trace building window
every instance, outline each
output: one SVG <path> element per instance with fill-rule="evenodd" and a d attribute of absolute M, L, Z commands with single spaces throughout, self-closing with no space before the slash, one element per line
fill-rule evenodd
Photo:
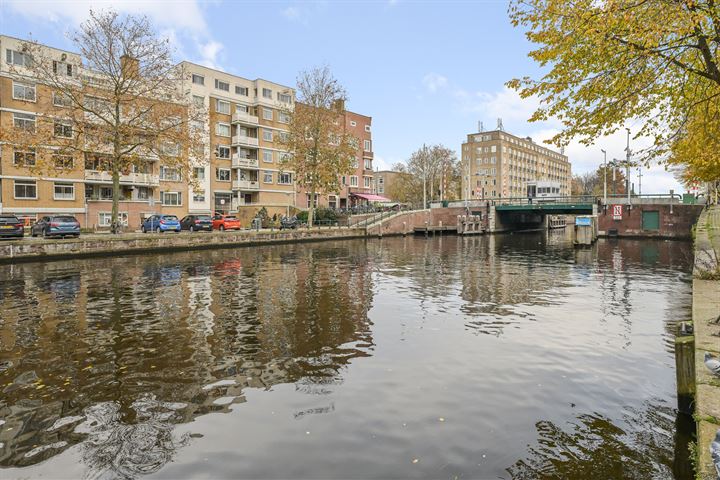
<path fill-rule="evenodd" d="M 216 126 L 216 135 L 220 136 L 229 137 L 230 137 L 231 131 L 230 126 L 229 124 L 217 123 Z"/>
<path fill-rule="evenodd" d="M 197 107 L 204 107 L 205 99 L 205 97 L 201 96 L 193 95 L 193 104 Z"/>
<path fill-rule="evenodd" d="M 369 133 L 370 131 L 371 133 L 371 126 L 369 125 L 365 125 L 365 131 Z"/>
<path fill-rule="evenodd" d="M 346 186 L 347 185 L 347 181 L 346 176 L 342 176 L 341 179 L 341 184 L 342 186 Z"/>
<path fill-rule="evenodd" d="M 263 180 L 263 182 L 269 184 L 273 183 L 273 173 L 270 171 L 264 171 Z"/>
<path fill-rule="evenodd" d="M 272 99 L 272 90 L 267 88 L 263 88 L 262 91 L 262 96 L 267 99 Z"/>
<path fill-rule="evenodd" d="M 371 186 L 371 182 L 372 178 L 370 177 L 364 177 L 364 187 L 366 188 L 370 188 Z"/>
<path fill-rule="evenodd" d="M 72 106 L 72 99 L 69 95 L 59 92 L 53 92 L 53 105 L 60 107 L 68 107 Z"/>
<path fill-rule="evenodd" d="M 235 94 L 246 96 L 248 96 L 248 88 L 246 87 L 239 86 L 235 86 Z"/>
<path fill-rule="evenodd" d="M 98 212 L 98 226 L 103 227 L 107 227 L 111 226 L 112 216 L 111 212 Z M 118 212 L 118 222 L 123 226 L 128 226 L 128 212 Z"/>
<path fill-rule="evenodd" d="M 371 141 L 369 140 L 364 140 L 364 151 L 369 152 L 371 151 Z"/>
<path fill-rule="evenodd" d="M 52 157 L 54 165 L 56 169 L 74 169 L 74 160 L 72 155 L 53 154 Z"/>
<path fill-rule="evenodd" d="M 217 158 L 224 159 L 230 159 L 231 154 L 231 150 L 229 146 L 218 145 L 216 148 L 216 154 Z"/>
<path fill-rule="evenodd" d="M 268 142 L 272 142 L 273 140 L 273 133 L 272 131 L 267 129 L 263 129 L 263 140 Z"/>
<path fill-rule="evenodd" d="M 205 167 L 194 167 L 193 170 L 193 175 L 195 179 L 200 180 L 204 180 L 205 178 Z"/>
<path fill-rule="evenodd" d="M 278 101 L 279 101 L 283 103 L 291 103 L 292 99 L 290 94 L 280 93 L 278 93 L 277 96 Z"/>
<path fill-rule="evenodd" d="M 73 184 L 59 183 L 54 183 L 54 200 L 74 200 L 75 196 L 75 189 Z"/>
<path fill-rule="evenodd" d="M 204 202 L 205 200 L 205 191 L 203 190 L 201 191 L 197 191 L 193 193 L 193 201 L 196 202 Z"/>
<path fill-rule="evenodd" d="M 365 170 L 372 170 L 372 160 L 370 159 L 364 159 L 364 166 Z"/>
<path fill-rule="evenodd" d="M 273 112 L 271 109 L 267 108 L 263 108 L 263 119 L 272 121 L 273 119 Z"/>
<path fill-rule="evenodd" d="M 25 101 L 29 101 L 34 102 L 36 99 L 36 89 L 35 85 L 15 82 L 13 82 L 13 99 Z"/>
<path fill-rule="evenodd" d="M 359 161 L 358 158 L 354 158 L 353 160 L 352 167 L 353 169 L 357 169 L 359 165 Z"/>
<path fill-rule="evenodd" d="M 72 72 L 73 70 L 72 65 L 64 62 L 58 61 L 53 61 L 53 73 L 60 75 L 72 76 Z"/>
<path fill-rule="evenodd" d="M 151 192 L 149 187 L 135 187 L 137 194 L 137 199 L 140 200 L 148 200 L 150 197 Z"/>
<path fill-rule="evenodd" d="M 173 181 L 181 181 L 181 175 L 179 170 L 177 169 L 164 166 L 160 166 L 160 174 L 159 176 L 160 180 Z"/>
<path fill-rule="evenodd" d="M 32 61 L 30 55 L 27 53 L 6 49 L 6 62 L 13 65 L 30 67 Z"/>
<path fill-rule="evenodd" d="M 223 114 L 230 114 L 230 104 L 231 103 L 216 99 L 216 109 L 215 107 L 216 112 Z"/>
<path fill-rule="evenodd" d="M 14 183 L 14 199 L 37 199 L 37 187 L 35 181 L 20 181 L 16 180 Z"/>
<path fill-rule="evenodd" d="M 13 121 L 14 127 L 33 133 L 35 132 L 36 119 L 35 115 L 19 113 L 13 113 Z"/>
<path fill-rule="evenodd" d="M 68 122 L 64 121 L 57 121 L 57 119 L 54 123 L 54 133 L 55 137 L 68 138 L 72 138 L 73 132 L 72 124 Z"/>
<path fill-rule="evenodd" d="M 26 150 L 14 150 L 13 165 L 20 167 L 31 167 L 36 165 L 36 154 L 34 149 L 30 149 Z"/>
<path fill-rule="evenodd" d="M 278 121 L 285 124 L 290 123 L 290 115 L 286 112 L 279 111 L 278 114 Z"/>
<path fill-rule="evenodd" d="M 273 161 L 273 152 L 269 150 L 263 150 L 262 153 L 263 158 L 263 162 L 268 163 L 272 163 Z"/>
<path fill-rule="evenodd" d="M 173 192 L 169 191 L 160 193 L 161 197 L 161 204 L 168 206 L 178 206 L 182 205 L 181 196 L 181 192 Z"/>
<path fill-rule="evenodd" d="M 204 85 L 204 77 L 200 75 L 194 74 L 192 74 L 192 83 L 195 84 L 200 85 Z"/>
<path fill-rule="evenodd" d="M 225 91 L 229 92 L 229 83 L 221 81 L 217 79 L 215 79 L 215 87 L 216 89 Z"/>
<path fill-rule="evenodd" d="M 357 187 L 358 185 L 358 177 L 356 176 L 350 176 L 350 186 L 353 187 Z"/>
<path fill-rule="evenodd" d="M 230 181 L 231 179 L 231 171 L 230 169 L 222 168 L 216 168 L 216 179 L 219 181 Z"/>
<path fill-rule="evenodd" d="M 351 127 L 355 127 L 357 125 L 356 121 L 350 121 L 350 125 Z"/>
<path fill-rule="evenodd" d="M 279 172 L 278 174 L 278 178 L 277 183 L 281 185 L 288 185 L 292 184 L 292 175 L 291 173 Z"/>

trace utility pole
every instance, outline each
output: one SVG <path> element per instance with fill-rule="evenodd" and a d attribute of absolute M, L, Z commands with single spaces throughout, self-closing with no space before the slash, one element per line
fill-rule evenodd
<path fill-rule="evenodd" d="M 427 209 L 427 199 L 426 188 L 427 170 L 428 162 L 426 145 L 424 143 L 423 148 L 423 209 Z"/>
<path fill-rule="evenodd" d="M 629 144 L 630 138 L 630 129 L 626 127 L 627 132 L 627 136 L 626 159 L 626 181 L 627 201 L 629 206 L 631 202 L 630 199 L 630 159 L 631 153 Z"/>
<path fill-rule="evenodd" d="M 642 192 L 642 187 L 641 189 L 642 184 L 641 181 L 642 177 L 641 166 L 638 166 L 638 195 L 641 196 Z"/>
<path fill-rule="evenodd" d="M 604 185 L 603 194 L 604 204 L 607 205 L 607 153 L 604 149 L 600 149 L 604 155 L 603 168 L 604 178 L 604 182 L 603 187 Z"/>

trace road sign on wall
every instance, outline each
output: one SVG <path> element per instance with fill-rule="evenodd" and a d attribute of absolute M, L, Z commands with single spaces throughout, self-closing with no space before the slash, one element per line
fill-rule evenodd
<path fill-rule="evenodd" d="M 616 220 L 621 220 L 622 218 L 622 205 L 612 205 L 612 211 L 613 219 Z"/>

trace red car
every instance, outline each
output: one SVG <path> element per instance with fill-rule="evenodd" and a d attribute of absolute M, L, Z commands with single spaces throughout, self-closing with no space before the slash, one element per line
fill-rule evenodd
<path fill-rule="evenodd" d="M 227 230 L 241 230 L 240 221 L 234 216 L 228 215 L 217 214 L 213 216 L 212 222 L 212 226 L 213 230 L 218 230 L 222 231 Z"/>

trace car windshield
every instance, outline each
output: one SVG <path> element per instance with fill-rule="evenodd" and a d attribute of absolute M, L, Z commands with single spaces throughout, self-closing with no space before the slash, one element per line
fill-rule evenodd
<path fill-rule="evenodd" d="M 198 216 L 197 219 L 203 221 L 210 221 L 211 219 L 212 218 L 208 215 L 204 216 Z"/>
<path fill-rule="evenodd" d="M 78 221 L 73 217 L 71 216 L 59 216 L 57 217 L 53 217 L 52 221 L 66 223 L 74 223 Z"/>
<path fill-rule="evenodd" d="M 232 221 L 237 220 L 236 217 L 232 216 L 224 216 L 225 220 L 230 220 Z"/>
<path fill-rule="evenodd" d="M 169 221 L 177 221 L 178 219 L 176 216 L 172 215 L 167 215 L 162 217 L 164 218 L 162 219 Z"/>

